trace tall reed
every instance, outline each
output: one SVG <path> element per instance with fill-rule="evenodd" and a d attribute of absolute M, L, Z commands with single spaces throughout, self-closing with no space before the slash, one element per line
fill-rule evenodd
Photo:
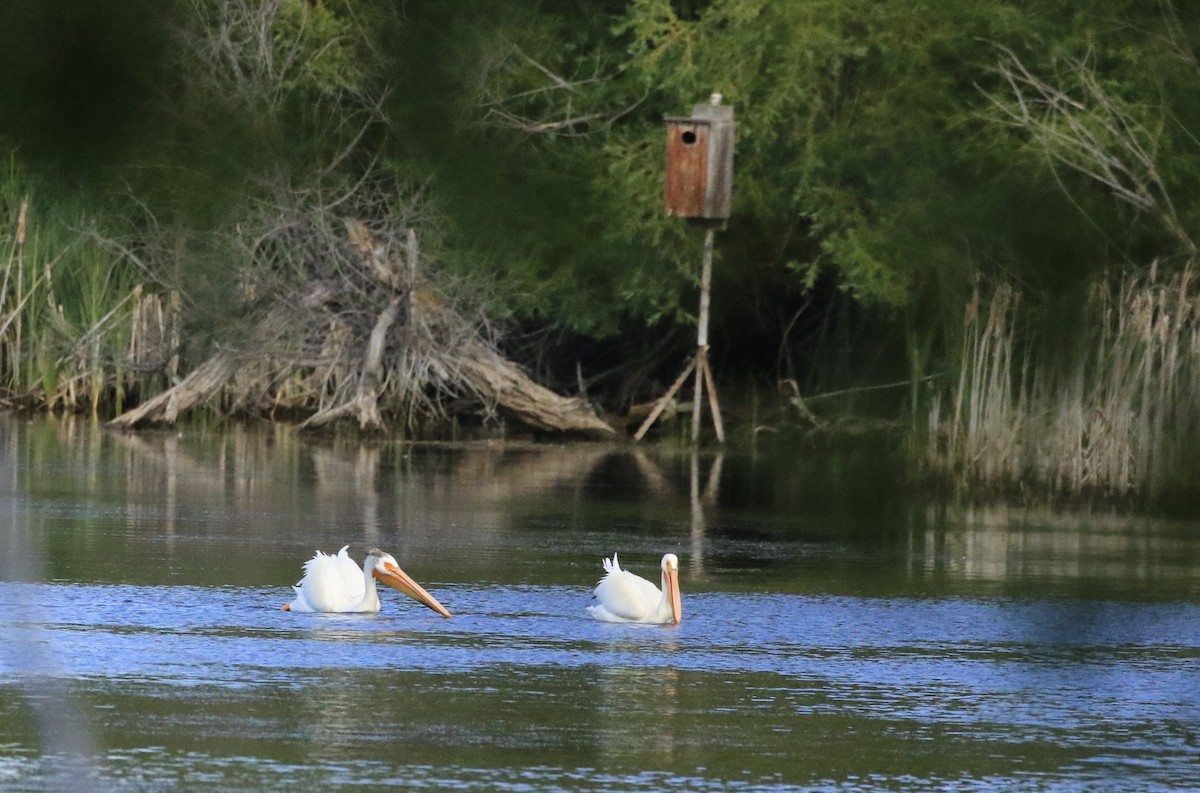
<path fill-rule="evenodd" d="M 1155 496 L 1196 469 L 1194 449 L 1200 438 L 1200 299 L 1192 269 L 1164 277 L 1153 267 L 1124 278 L 1114 289 L 1096 284 L 1070 337 L 1054 337 L 1049 319 L 1036 323 L 1020 307 L 1018 296 L 1009 286 L 999 285 L 988 296 L 976 291 L 965 313 L 959 378 L 949 394 L 950 408 L 944 416 L 941 395 L 935 398 L 929 416 L 929 459 L 936 468 L 972 483 L 1002 487 L 1042 486 L 1055 493 Z"/>
<path fill-rule="evenodd" d="M 12 214 L 0 230 L 0 250 L 8 253 L 0 265 L 0 404 L 96 413 L 118 407 L 131 389 L 145 394 L 161 387 L 174 347 L 177 312 L 164 307 L 163 297 L 143 291 L 138 273 L 123 256 L 112 253 L 84 230 L 89 222 L 68 205 L 48 199 L 41 203 L 13 188 L 17 180 L 0 178 L 0 208 Z"/>

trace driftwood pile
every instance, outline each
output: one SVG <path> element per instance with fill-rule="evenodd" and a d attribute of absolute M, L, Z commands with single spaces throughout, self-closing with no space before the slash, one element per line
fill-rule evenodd
<path fill-rule="evenodd" d="M 501 412 L 538 431 L 608 437 L 615 432 L 584 400 L 561 396 L 534 382 L 519 367 L 501 355 L 479 321 L 472 322 L 422 281 L 416 232 L 379 236 L 359 220 L 348 220 L 336 256 L 318 255 L 307 276 L 288 288 L 274 287 L 257 301 L 248 338 L 237 344 L 225 343 L 175 385 L 108 422 L 111 428 L 131 429 L 153 424 L 173 424 L 182 413 L 196 404 L 218 402 L 229 412 L 269 412 L 283 410 L 309 414 L 300 427 L 310 430 L 351 418 L 361 430 L 379 430 L 423 416 L 446 417 L 449 405 L 467 401 L 488 416 Z"/>

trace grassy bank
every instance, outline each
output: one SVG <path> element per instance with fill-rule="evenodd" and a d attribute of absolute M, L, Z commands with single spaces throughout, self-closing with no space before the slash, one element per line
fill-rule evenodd
<path fill-rule="evenodd" d="M 178 346 L 177 307 L 169 297 L 146 290 L 134 265 L 102 243 L 87 215 L 59 201 L 40 202 L 35 194 L 17 189 L 16 180 L 9 180 L 0 201 L 5 213 L 0 236 L 0 348 L 0 400 L 10 405 L 96 413 L 118 409 L 130 400 L 159 389 L 171 371 L 173 351 Z"/>
<path fill-rule="evenodd" d="M 1193 491 L 1200 468 L 1193 451 L 1200 438 L 1200 285 L 1191 269 L 1166 275 L 1153 266 L 1111 283 L 1095 283 L 1083 303 L 1066 311 L 1032 307 L 1009 285 L 977 290 L 965 308 L 955 381 L 933 392 L 919 447 L 925 467 L 937 476 L 980 491 L 1154 499 Z M 0 404 L 33 409 L 85 413 L 107 418 L 161 393 L 196 371 L 202 357 L 185 358 L 182 349 L 214 349 L 180 323 L 188 297 L 156 285 L 134 238 L 117 243 L 98 232 L 96 223 L 66 202 L 49 200 L 10 178 L 0 189 L 0 256 Z M 446 379 L 445 371 L 473 334 L 468 326 L 438 330 L 451 315 L 434 292 L 408 287 L 382 290 L 336 222 L 300 215 L 304 223 L 271 219 L 258 225 L 278 233 L 249 232 L 279 259 L 302 228 L 310 231 L 298 259 L 311 279 L 288 289 L 257 289 L 274 298 L 248 320 L 241 346 L 219 345 L 229 367 L 203 403 L 220 411 L 305 418 L 359 403 L 369 386 L 378 421 L 424 434 L 445 435 L 429 422 L 456 424 L 462 395 L 493 406 L 483 396 Z M 837 433 L 837 425 L 815 419 L 794 386 L 769 398 L 779 421 L 762 421 L 759 398 L 747 399 L 742 422 L 757 430 L 791 426 Z M 236 237 L 230 249 L 248 251 L 244 262 L 229 266 L 239 283 L 278 276 L 271 260 Z M 398 242 L 386 262 L 412 262 L 394 277 L 417 277 L 415 241 L 380 223 Z M 297 297 L 325 285 L 348 283 L 337 300 L 309 304 Z M 727 418 L 739 424 L 736 407 Z"/>

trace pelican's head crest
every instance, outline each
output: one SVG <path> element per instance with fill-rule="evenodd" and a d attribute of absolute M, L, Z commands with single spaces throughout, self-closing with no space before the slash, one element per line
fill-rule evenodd
<path fill-rule="evenodd" d="M 368 553 L 368 560 L 373 559 L 374 561 L 372 566 L 378 569 L 383 570 L 392 567 L 399 567 L 396 560 L 391 554 L 374 547 Z"/>

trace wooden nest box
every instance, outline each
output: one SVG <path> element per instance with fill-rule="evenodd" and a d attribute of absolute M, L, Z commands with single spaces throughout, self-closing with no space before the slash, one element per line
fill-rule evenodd
<path fill-rule="evenodd" d="M 708 103 L 696 105 L 690 117 L 665 117 L 667 135 L 665 201 L 667 215 L 702 221 L 722 221 L 730 217 L 733 169 L 734 135 L 735 129 L 733 107 L 721 105 L 721 94 L 714 93 Z"/>

